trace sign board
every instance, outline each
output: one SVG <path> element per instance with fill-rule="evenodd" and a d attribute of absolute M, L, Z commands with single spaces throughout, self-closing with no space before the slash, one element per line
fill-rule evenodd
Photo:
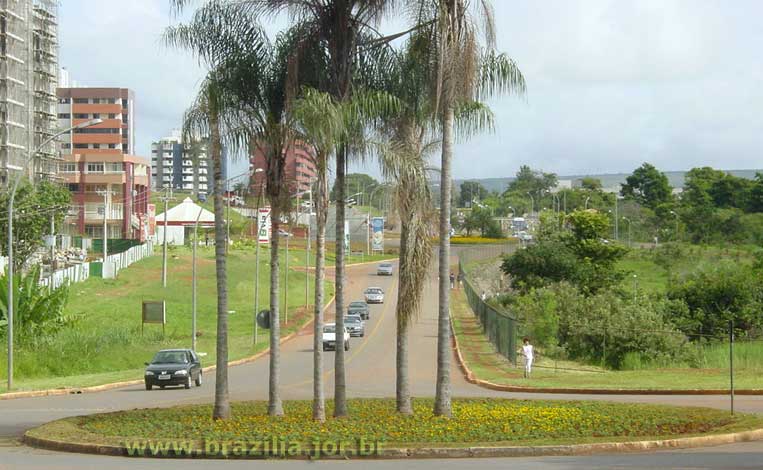
<path fill-rule="evenodd" d="M 143 332 L 143 326 L 147 323 L 162 324 L 163 332 L 166 322 L 166 316 L 165 301 L 143 301 L 142 306 L 142 319 L 141 332 Z"/>
<path fill-rule="evenodd" d="M 272 229 L 272 225 L 270 215 L 271 211 L 270 207 L 265 207 L 258 210 L 257 218 L 258 236 L 258 242 L 268 244 L 270 240 Z"/>
<path fill-rule="evenodd" d="M 258 326 L 264 329 L 270 329 L 270 310 L 261 310 L 256 316 L 256 321 Z"/>
<path fill-rule="evenodd" d="M 384 251 L 384 217 L 375 217 L 371 219 L 372 239 L 372 251 Z"/>
<path fill-rule="evenodd" d="M 350 240 L 351 242 L 350 225 L 349 220 L 345 220 L 345 224 L 344 231 L 345 238 L 344 242 L 345 252 L 348 256 L 350 253 Z"/>

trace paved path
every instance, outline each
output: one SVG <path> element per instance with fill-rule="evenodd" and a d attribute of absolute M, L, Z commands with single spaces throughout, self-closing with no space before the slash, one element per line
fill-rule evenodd
<path fill-rule="evenodd" d="M 59 453 L 28 448 L 17 444 L 16 440 L 27 428 L 62 417 L 114 410 L 212 402 L 213 378 L 210 373 L 202 388 L 145 391 L 141 385 L 98 393 L 0 401 L 0 470 L 51 468 L 62 469 L 115 468 L 206 468 L 210 462 L 194 461 L 151 461 Z M 349 301 L 361 298 L 361 291 L 370 284 L 383 287 L 387 295 L 386 304 L 372 306 L 365 338 L 353 338 L 347 358 L 348 397 L 394 397 L 395 371 L 394 365 L 396 277 L 376 277 L 374 265 L 351 268 L 349 272 Z M 435 461 L 405 462 L 405 468 L 435 469 L 468 468 L 476 464 L 484 468 L 590 468 L 661 468 L 675 466 L 698 468 L 760 468 L 763 464 L 763 443 L 745 443 L 708 449 L 648 454 L 613 456 L 502 459 Z M 410 367 L 413 396 L 434 396 L 437 299 L 437 288 L 434 278 L 426 288 L 422 314 L 413 328 L 410 349 Z M 720 396 L 605 396 L 522 394 L 491 391 L 471 385 L 464 380 L 453 359 L 451 371 L 454 396 L 493 396 L 538 399 L 586 399 L 707 406 L 725 409 L 729 398 Z M 310 398 L 312 393 L 312 331 L 308 329 L 282 347 L 282 382 L 284 399 Z M 231 400 L 267 399 L 267 357 L 256 362 L 232 368 L 230 374 Z M 763 397 L 737 397 L 737 410 L 763 414 Z M 305 468 L 309 465 L 352 465 L 356 463 L 265 462 L 257 465 L 276 468 Z M 333 353 L 327 353 L 326 397 L 333 395 Z M 389 461 L 363 462 L 364 467 L 383 469 L 399 468 L 401 462 Z M 214 464 L 230 468 L 251 468 L 252 462 L 220 462 Z"/>

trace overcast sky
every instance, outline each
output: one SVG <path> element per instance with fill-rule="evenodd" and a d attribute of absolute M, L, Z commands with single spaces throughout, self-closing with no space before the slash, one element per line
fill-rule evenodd
<path fill-rule="evenodd" d="M 564 175 L 572 174 L 629 172 L 646 160 L 667 171 L 708 165 L 724 169 L 762 168 L 763 136 L 763 30 L 760 26 L 763 2 L 755 0 L 637 0 L 495 0 L 498 48 L 516 60 L 529 84 L 525 98 L 501 97 L 489 102 L 496 116 L 496 132 L 458 145 L 454 167 L 455 178 L 512 176 L 522 164 Z M 167 49 L 159 42 L 163 29 L 172 22 L 166 0 L 62 0 L 60 10 L 60 62 L 81 85 L 128 87 L 136 92 L 138 154 L 150 157 L 150 143 L 179 126 L 183 112 L 192 99 L 204 72 L 187 53 Z"/>

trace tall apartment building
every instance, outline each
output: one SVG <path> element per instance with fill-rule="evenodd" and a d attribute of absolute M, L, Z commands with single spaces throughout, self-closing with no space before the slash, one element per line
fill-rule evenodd
<path fill-rule="evenodd" d="M 173 130 L 171 135 L 152 143 L 151 168 L 152 179 L 155 189 L 173 188 L 173 190 L 188 191 L 197 194 L 211 192 L 211 164 L 208 157 L 206 145 L 203 141 L 194 142 L 190 144 L 183 143 L 181 134 L 179 130 Z"/>
<path fill-rule="evenodd" d="M 145 240 L 149 220 L 150 172 L 148 159 L 134 155 L 135 144 L 134 123 L 134 95 L 132 91 L 124 88 L 58 88 L 58 113 L 59 125 L 64 128 L 90 120 L 100 118 L 102 123 L 62 136 L 59 143 L 63 158 L 60 168 L 60 173 L 72 192 L 73 206 L 66 223 L 69 234 L 81 234 L 95 238 L 103 237 L 103 219 L 106 214 L 109 238 Z"/>
<path fill-rule="evenodd" d="M 284 184 L 288 184 L 290 193 L 294 194 L 310 189 L 312 182 L 317 175 L 317 170 L 315 162 L 315 150 L 310 146 L 301 142 L 297 142 L 287 150 L 284 174 Z M 251 151 L 251 165 L 254 171 L 258 168 L 266 168 L 266 160 L 262 149 L 254 145 Z M 251 190 L 255 195 L 261 186 L 260 186 L 265 180 L 265 174 L 255 172 L 253 177 L 250 182 Z"/>
<path fill-rule="evenodd" d="M 54 141 L 41 145 L 54 134 L 56 125 L 56 93 L 58 66 L 58 49 L 57 0 L 0 0 L 0 184 L 5 184 L 8 176 L 26 168 L 28 177 L 34 180 L 56 177 L 58 155 Z"/>

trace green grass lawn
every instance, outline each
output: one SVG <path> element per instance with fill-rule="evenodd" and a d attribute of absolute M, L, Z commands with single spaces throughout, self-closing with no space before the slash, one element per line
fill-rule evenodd
<path fill-rule="evenodd" d="M 52 336 L 22 345 L 17 349 L 15 357 L 16 389 L 37 389 L 57 387 L 79 387 L 142 377 L 142 366 L 160 348 L 191 347 L 191 251 L 187 248 L 174 248 L 169 251 L 167 289 L 161 287 L 161 251 L 121 271 L 117 280 L 90 279 L 86 282 L 72 285 L 67 313 L 76 317 L 75 323 Z M 260 330 L 257 347 L 253 345 L 254 283 L 254 250 L 231 250 L 228 260 L 229 309 L 235 312 L 229 316 L 230 360 L 249 356 L 267 347 L 267 331 Z M 215 362 L 216 294 L 214 253 L 212 247 L 198 250 L 198 351 L 208 353 L 202 359 L 205 366 Z M 282 327 L 282 334 L 286 335 L 307 321 L 312 312 L 304 312 L 306 278 L 304 272 L 289 270 L 288 324 Z M 165 300 L 167 311 L 166 335 L 160 325 L 147 325 L 141 334 L 141 304 L 142 300 Z M 259 309 L 267 308 L 269 300 L 269 252 L 266 248 L 260 254 Z M 304 264 L 304 252 L 291 250 L 289 256 L 292 267 Z M 0 359 L 0 380 L 5 378 L 5 354 Z M 333 295 L 333 284 L 327 284 L 327 300 Z M 313 300 L 313 278 L 311 273 L 309 302 Z M 283 310 L 281 316 L 282 326 L 285 319 Z"/>
<path fill-rule="evenodd" d="M 348 449 L 355 449 L 360 439 L 367 443 L 379 443 L 383 448 L 543 445 L 644 440 L 702 435 L 754 429 L 763 425 L 763 418 L 709 409 L 583 401 L 527 401 L 507 399 L 453 399 L 453 417 L 449 419 L 432 415 L 432 399 L 413 399 L 413 415 L 408 416 L 396 413 L 394 399 L 349 399 L 349 416 L 337 419 L 331 417 L 333 403 L 327 400 L 326 423 L 313 421 L 310 401 L 284 401 L 285 417 L 268 417 L 266 402 L 244 402 L 232 404 L 232 418 L 224 421 L 212 420 L 211 405 L 198 405 L 146 410 L 134 410 L 71 418 L 48 423 L 27 433 L 33 437 L 73 442 L 120 446 L 139 450 L 136 455 L 145 455 L 142 450 L 164 443 L 174 443 L 192 453 L 203 453 L 205 441 L 230 446 L 243 442 L 284 441 L 293 449 L 310 449 L 314 442 L 346 443 Z"/>
<path fill-rule="evenodd" d="M 729 361 L 722 358 L 721 350 L 711 350 L 708 355 L 710 359 L 701 369 L 682 366 L 672 368 L 625 371 L 613 371 L 569 361 L 558 361 L 543 356 L 543 352 L 539 350 L 531 379 L 524 379 L 521 361 L 518 368 L 499 354 L 483 333 L 478 319 L 473 314 L 461 289 L 452 294 L 452 312 L 454 328 L 464 359 L 477 378 L 504 385 L 544 387 L 622 389 L 726 389 L 729 385 L 729 369 L 723 366 Z M 740 344 L 735 353 L 735 387 L 739 389 L 763 389 L 763 362 L 753 359 L 761 349 L 759 344 Z M 747 356 L 754 356 L 752 360 L 746 360 Z"/>

